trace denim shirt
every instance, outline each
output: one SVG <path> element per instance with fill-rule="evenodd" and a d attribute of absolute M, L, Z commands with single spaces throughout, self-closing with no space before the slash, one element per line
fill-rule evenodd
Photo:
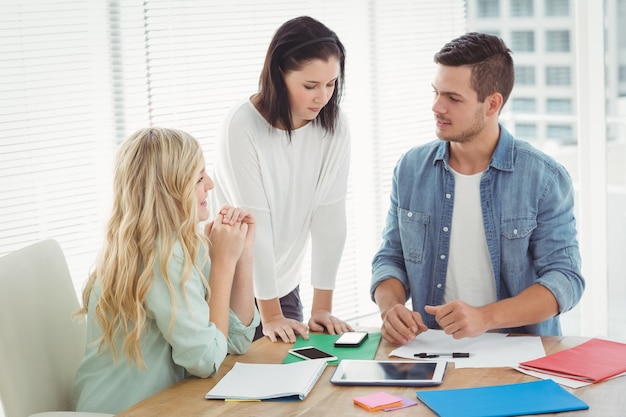
<path fill-rule="evenodd" d="M 580 269 L 581 264 L 574 213 L 574 198 L 570 175 L 560 164 L 527 143 L 515 139 L 504 127 L 500 126 L 500 137 L 487 170 L 483 173 L 480 184 L 481 205 L 486 241 L 494 274 L 497 299 L 501 300 L 515 296 L 536 282 L 552 292 L 558 303 L 560 314 L 572 309 L 581 298 L 585 285 Z M 413 310 L 419 312 L 428 328 L 439 328 L 433 316 L 424 312 L 424 305 L 443 305 L 454 199 L 454 177 L 448 165 L 448 143 L 438 140 L 425 145 L 413 148 L 401 157 L 394 170 L 389 209 L 381 247 L 373 258 L 371 292 L 372 300 L 377 284 L 392 277 L 401 281 L 405 288 L 407 299 L 411 298 Z M 548 335 L 561 335 L 558 316 L 540 323 L 501 331 Z"/>

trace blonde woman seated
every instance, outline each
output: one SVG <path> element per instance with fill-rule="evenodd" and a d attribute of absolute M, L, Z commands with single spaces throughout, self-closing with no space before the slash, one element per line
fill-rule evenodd
<path fill-rule="evenodd" d="M 83 308 L 78 312 L 87 315 L 87 344 L 84 358 L 76 375 L 75 396 L 79 411 L 117 413 L 189 375 L 205 378 L 214 374 L 228 353 L 244 354 L 252 340 L 260 318 L 253 300 L 252 271 L 255 219 L 249 211 L 225 205 L 202 232 L 198 222 L 210 219 L 206 199 L 214 184 L 205 171 L 205 163 L 199 143 L 187 133 L 171 129 L 150 128 L 135 132 L 119 149 L 115 166 L 113 211 L 107 226 L 104 246 L 83 293 Z"/>

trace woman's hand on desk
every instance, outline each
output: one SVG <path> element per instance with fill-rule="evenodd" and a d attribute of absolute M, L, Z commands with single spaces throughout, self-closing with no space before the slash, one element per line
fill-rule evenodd
<path fill-rule="evenodd" d="M 349 324 L 334 316 L 329 311 L 323 310 L 319 310 L 315 311 L 312 311 L 310 319 L 308 323 L 310 330 L 316 332 L 326 332 L 330 334 L 340 334 L 349 331 L 353 331 L 353 328 Z"/>
<path fill-rule="evenodd" d="M 305 339 L 309 339 L 307 326 L 303 323 L 296 320 L 290 319 L 281 315 L 270 319 L 269 321 L 263 323 L 263 331 L 264 335 L 268 336 L 272 342 L 276 342 L 279 338 L 286 343 L 295 343 L 297 337 L 296 334 L 300 334 Z"/>

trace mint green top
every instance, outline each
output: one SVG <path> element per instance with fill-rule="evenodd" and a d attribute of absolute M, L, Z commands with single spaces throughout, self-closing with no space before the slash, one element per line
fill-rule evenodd
<path fill-rule="evenodd" d="M 154 267 L 154 279 L 145 302 L 147 317 L 145 331 L 140 344 L 147 370 L 140 371 L 134 364 L 130 364 L 121 354 L 115 364 L 109 349 L 98 355 L 98 346 L 92 343 L 102 335 L 95 316 L 95 309 L 102 290 L 97 285 L 91 293 L 87 317 L 87 328 L 85 356 L 77 372 L 75 383 L 75 397 L 77 411 L 116 413 L 191 375 L 203 378 L 208 377 L 215 373 L 228 353 L 240 354 L 245 352 L 250 344 L 259 321 L 259 315 L 255 308 L 254 318 L 250 326 L 245 326 L 234 313 L 230 310 L 228 340 L 209 319 L 209 309 L 206 299 L 206 290 L 198 273 L 194 271 L 184 285 L 185 295 L 181 290 L 182 251 L 178 243 L 168 266 L 168 271 L 176 298 L 176 316 L 173 328 L 170 333 L 170 319 L 173 312 L 173 305 L 168 288 L 158 267 Z M 210 267 L 207 262 L 204 272 L 208 278 Z M 121 353 L 121 340 L 118 344 Z"/>

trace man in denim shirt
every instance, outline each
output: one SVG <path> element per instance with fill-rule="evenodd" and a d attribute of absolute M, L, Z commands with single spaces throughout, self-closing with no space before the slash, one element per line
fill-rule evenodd
<path fill-rule="evenodd" d="M 381 247 L 373 259 L 372 297 L 381 310 L 383 338 L 394 344 L 404 344 L 429 328 L 440 328 L 455 338 L 474 337 L 491 330 L 558 336 L 561 332 L 558 315 L 573 308 L 581 298 L 584 288 L 573 207 L 574 197 L 570 176 L 560 164 L 527 143 L 515 139 L 498 121 L 499 114 L 513 88 L 514 72 L 510 51 L 499 37 L 469 32 L 447 44 L 434 56 L 438 65 L 433 83 L 434 100 L 432 108 L 435 116 L 437 141 L 411 149 L 400 159 L 394 171 L 390 205 Z M 404 305 L 410 297 L 412 301 L 412 311 Z"/>

